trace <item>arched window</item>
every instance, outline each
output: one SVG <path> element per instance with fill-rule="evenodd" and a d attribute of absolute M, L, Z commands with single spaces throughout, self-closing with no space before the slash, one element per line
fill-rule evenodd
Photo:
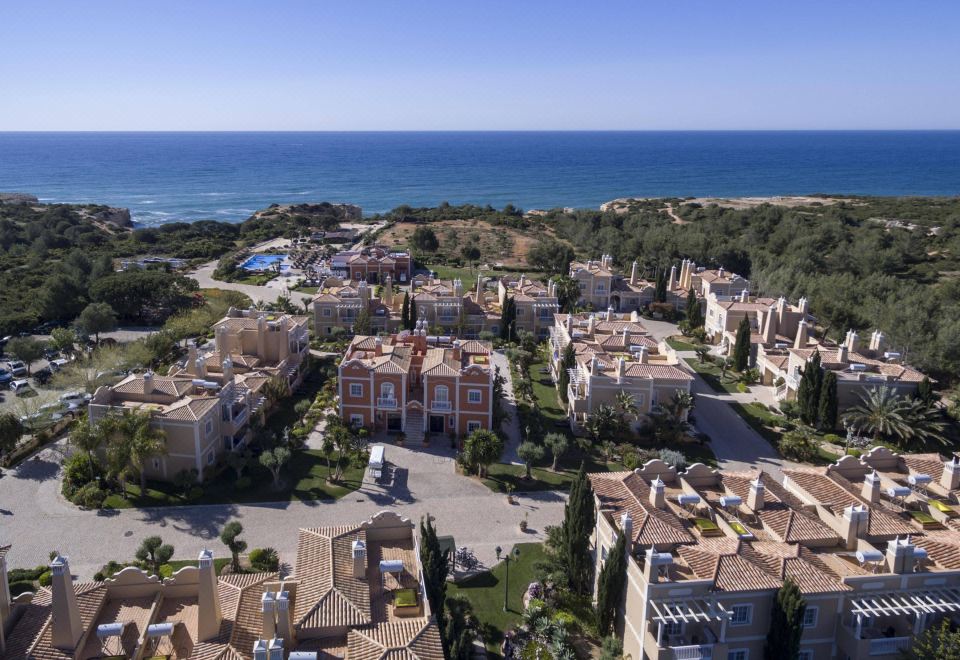
<path fill-rule="evenodd" d="M 394 388 L 394 384 L 389 382 L 381 383 L 381 390 L 380 394 L 381 398 L 386 399 L 393 399 L 395 390 Z"/>
<path fill-rule="evenodd" d="M 434 397 L 435 401 L 440 402 L 447 402 L 449 399 L 449 391 L 447 386 L 443 385 L 439 385 L 435 387 L 434 393 Z"/>

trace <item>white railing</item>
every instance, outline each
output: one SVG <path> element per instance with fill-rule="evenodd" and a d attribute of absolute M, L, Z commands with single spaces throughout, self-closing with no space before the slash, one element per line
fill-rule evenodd
<path fill-rule="evenodd" d="M 234 425 L 242 425 L 246 419 L 248 415 L 248 408 L 244 407 L 239 413 L 235 413 L 232 420 Z"/>
<path fill-rule="evenodd" d="M 386 397 L 377 397 L 377 407 L 382 408 L 388 408 L 392 409 L 397 407 L 397 402 L 396 398 Z"/>
<path fill-rule="evenodd" d="M 712 655 L 713 645 L 690 645 L 688 646 L 682 646 L 672 647 L 673 655 L 673 660 L 708 660 L 712 659 Z"/>
<path fill-rule="evenodd" d="M 448 411 L 452 409 L 452 405 L 450 401 L 433 401 L 431 405 L 431 409 L 437 411 Z"/>
<path fill-rule="evenodd" d="M 912 637 L 892 637 L 890 638 L 880 638 L 870 640 L 870 644 L 869 655 L 874 656 L 898 654 L 906 650 L 911 646 Z"/>

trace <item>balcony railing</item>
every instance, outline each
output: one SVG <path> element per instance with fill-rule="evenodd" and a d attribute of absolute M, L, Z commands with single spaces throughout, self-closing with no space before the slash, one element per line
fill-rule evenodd
<path fill-rule="evenodd" d="M 713 645 L 690 645 L 682 646 L 672 647 L 673 655 L 673 660 L 708 660 L 712 659 Z"/>
<path fill-rule="evenodd" d="M 888 638 L 880 638 L 870 640 L 869 655 L 872 656 L 893 655 L 898 654 L 909 649 L 912 641 L 912 637 L 892 637 Z"/>
<path fill-rule="evenodd" d="M 390 397 L 377 397 L 377 407 L 382 408 L 393 409 L 397 408 L 397 399 Z"/>
<path fill-rule="evenodd" d="M 248 408 L 244 407 L 241 411 L 234 413 L 232 423 L 236 426 L 242 425 L 246 421 L 248 414 Z"/>
<path fill-rule="evenodd" d="M 449 411 L 452 409 L 452 405 L 450 401 L 433 401 L 431 405 L 431 409 L 437 411 Z"/>

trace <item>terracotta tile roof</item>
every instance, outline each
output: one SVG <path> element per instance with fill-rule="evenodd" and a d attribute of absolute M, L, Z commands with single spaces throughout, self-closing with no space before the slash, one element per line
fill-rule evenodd
<path fill-rule="evenodd" d="M 371 613 L 369 587 L 364 579 L 353 578 L 351 544 L 356 539 L 366 542 L 366 532 L 357 526 L 300 529 L 294 574 L 300 582 L 294 610 L 294 620 L 306 628 L 356 626 L 370 624 Z"/>
<path fill-rule="evenodd" d="M 622 512 L 628 511 L 633 521 L 633 542 L 641 545 L 693 543 L 697 541 L 681 520 L 669 510 L 658 509 L 649 503 L 649 487 L 641 477 L 633 472 L 593 473 L 589 477 L 596 496 L 600 499 L 600 506 L 606 510 L 612 509 L 617 520 Z"/>
<path fill-rule="evenodd" d="M 686 371 L 676 366 L 670 365 L 660 365 L 648 363 L 639 363 L 634 362 L 626 364 L 625 373 L 628 377 L 651 378 L 657 380 L 669 380 L 692 381 L 693 377 Z"/>
<path fill-rule="evenodd" d="M 219 397 L 202 397 L 194 398 L 190 397 L 178 402 L 162 413 L 162 417 L 169 419 L 181 421 L 196 421 L 201 419 L 214 408 L 218 406 L 220 401 Z"/>
<path fill-rule="evenodd" d="M 106 598 L 106 590 L 102 583 L 76 583 L 74 585 L 82 626 L 85 630 L 90 627 Z M 47 608 L 46 622 L 39 634 L 29 647 L 24 657 L 34 660 L 72 660 L 74 656 L 73 652 L 65 652 L 52 647 L 52 631 L 50 624 L 49 609 Z M 7 658 L 14 658 L 7 649 Z"/>
<path fill-rule="evenodd" d="M 410 619 L 349 631 L 347 642 L 347 656 L 352 660 L 379 660 L 387 658 L 406 658 L 412 660 L 443 660 L 443 655 L 438 628 L 428 619 Z"/>
<path fill-rule="evenodd" d="M 154 375 L 152 379 L 152 385 L 148 388 L 142 375 L 131 375 L 121 381 L 111 388 L 113 392 L 121 394 L 146 395 L 153 395 L 158 394 L 178 398 L 192 388 L 192 378 L 170 377 Z"/>
<path fill-rule="evenodd" d="M 931 476 L 933 480 L 938 482 L 942 476 L 944 465 L 944 460 L 938 453 L 929 453 L 925 454 L 905 454 L 900 457 L 911 474 L 925 474 Z"/>
<path fill-rule="evenodd" d="M 698 546 L 681 546 L 676 550 L 698 578 L 712 580 L 714 584 L 712 590 L 727 592 L 764 590 L 769 589 L 778 589 L 783 581 L 770 572 L 769 568 L 760 563 L 753 563 L 745 556 L 737 553 L 743 551 L 739 548 L 733 552 L 719 553 L 704 549 Z"/>

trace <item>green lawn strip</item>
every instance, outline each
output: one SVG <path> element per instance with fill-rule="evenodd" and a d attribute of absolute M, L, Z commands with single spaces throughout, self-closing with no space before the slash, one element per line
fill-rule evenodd
<path fill-rule="evenodd" d="M 166 563 L 172 568 L 174 573 L 184 567 L 197 567 L 197 560 L 172 560 Z M 225 567 L 229 566 L 232 561 L 230 557 L 219 557 L 214 559 L 214 565 L 216 574 L 220 575 Z"/>
<path fill-rule="evenodd" d="M 683 340 L 671 337 L 666 339 L 666 343 L 672 348 L 677 351 L 694 351 L 697 347 L 697 345 Z"/>
<path fill-rule="evenodd" d="M 489 466 L 487 478 L 482 481 L 492 491 L 507 493 L 507 484 L 512 484 L 516 492 L 528 492 L 550 490 L 567 490 L 578 470 L 582 459 L 588 472 L 621 471 L 626 469 L 622 464 L 614 462 L 606 463 L 593 457 L 571 457 L 577 450 L 571 450 L 569 455 L 562 460 L 556 472 L 547 467 L 533 467 L 531 480 L 524 479 L 525 470 L 524 466 L 504 463 L 496 463 Z M 545 458 L 544 463 L 549 465 L 549 458 Z"/>
<path fill-rule="evenodd" d="M 520 551 L 519 557 L 510 562 L 509 575 L 508 612 L 503 612 L 504 596 L 504 580 L 506 576 L 506 568 L 503 562 L 484 572 L 457 583 L 449 583 L 447 589 L 447 597 L 460 594 L 467 596 L 472 603 L 477 620 L 481 623 L 488 652 L 498 655 L 504 632 L 520 624 L 522 617 L 522 597 L 528 586 L 534 579 L 534 565 L 543 559 L 544 555 L 542 544 L 534 543 L 523 543 L 516 546 Z"/>
<path fill-rule="evenodd" d="M 509 270 L 478 270 L 477 268 L 461 267 L 457 267 L 435 264 L 427 264 L 422 267 L 434 272 L 437 278 L 444 280 L 461 279 L 474 285 L 478 272 L 485 277 L 499 277 L 514 272 Z"/>
<path fill-rule="evenodd" d="M 346 466 L 341 481 L 335 484 L 327 482 L 328 470 L 326 460 L 318 450 L 295 452 L 289 464 L 282 471 L 283 486 L 277 491 L 272 487 L 272 477 L 268 470 L 258 464 L 249 468 L 245 475 L 251 477 L 252 483 L 248 489 L 238 490 L 235 486 L 235 473 L 229 469 L 202 485 L 203 495 L 194 500 L 187 500 L 173 484 L 160 482 L 148 482 L 147 495 L 141 495 L 139 483 L 129 483 L 127 487 L 128 498 L 124 499 L 118 494 L 111 494 L 104 503 L 107 508 L 131 508 L 236 503 L 251 503 L 299 500 L 304 501 L 337 499 L 359 488 L 365 471 L 365 466 Z"/>
<path fill-rule="evenodd" d="M 735 393 L 739 392 L 736 379 L 736 372 L 728 370 L 726 376 L 721 377 L 721 369 L 711 362 L 707 362 L 701 363 L 698 358 L 682 358 L 714 391 L 719 392 Z"/>
<path fill-rule="evenodd" d="M 298 293 L 309 294 L 315 294 L 319 291 L 319 287 L 313 286 L 302 286 L 294 289 L 292 289 Z"/>

